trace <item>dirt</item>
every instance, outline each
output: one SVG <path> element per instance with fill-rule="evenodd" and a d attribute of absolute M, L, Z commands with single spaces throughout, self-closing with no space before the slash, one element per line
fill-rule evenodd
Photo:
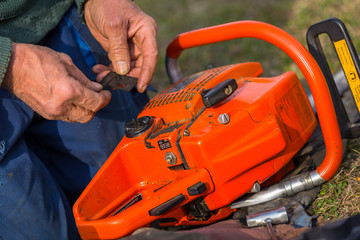
<path fill-rule="evenodd" d="M 360 165 L 360 138 L 348 141 L 347 148 L 347 153 L 336 175 L 328 182 L 322 185 L 320 192 L 310 209 L 312 210 L 314 214 L 318 215 L 318 224 L 322 225 L 352 216 L 360 213 L 360 171 L 359 173 Z"/>

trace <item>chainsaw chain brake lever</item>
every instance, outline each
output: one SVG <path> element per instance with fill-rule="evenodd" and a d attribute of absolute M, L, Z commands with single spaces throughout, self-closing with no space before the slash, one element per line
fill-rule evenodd
<path fill-rule="evenodd" d="M 318 64 L 326 80 L 332 99 L 342 137 L 348 139 L 355 138 L 360 136 L 360 129 L 359 114 L 357 115 L 358 119 L 353 122 L 350 121 L 348 113 L 345 108 L 340 94 L 335 82 L 327 60 L 324 54 L 319 37 L 320 34 L 327 34 L 329 37 L 332 43 L 341 65 L 354 99 L 358 112 L 360 112 L 360 80 L 359 76 L 360 70 L 360 65 L 358 56 L 348 32 L 343 22 L 336 18 L 331 18 L 314 24 L 308 29 L 307 36 L 307 42 L 309 50 Z"/>
<path fill-rule="evenodd" d="M 130 92 L 137 84 L 138 79 L 137 78 L 125 75 L 120 75 L 114 72 L 109 72 L 100 82 L 100 83 L 103 87 L 103 89 L 120 90 L 127 91 L 125 92 Z"/>

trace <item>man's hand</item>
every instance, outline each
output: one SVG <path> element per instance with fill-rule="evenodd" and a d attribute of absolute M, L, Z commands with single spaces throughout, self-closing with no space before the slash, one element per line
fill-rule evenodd
<path fill-rule="evenodd" d="M 71 122 L 89 122 L 93 117 L 95 112 L 107 105 L 110 101 L 111 95 L 109 91 L 102 91 L 102 86 L 98 83 L 90 81 L 73 63 L 71 59 L 68 55 L 56 52 L 48 48 L 27 44 L 12 43 L 12 56 L 5 77 L 1 86 L 6 88 L 30 106 L 34 110 L 45 118 L 52 120 L 61 120 Z"/>
<path fill-rule="evenodd" d="M 112 63 L 112 68 L 119 74 L 123 75 L 127 74 L 139 78 L 137 88 L 139 92 L 144 92 L 147 86 L 151 80 L 154 73 L 157 62 L 158 54 L 156 39 L 156 35 L 157 27 L 155 21 L 150 17 L 144 13 L 130 0 L 88 0 L 85 5 L 85 19 L 90 31 L 95 38 L 109 54 L 109 58 Z"/>

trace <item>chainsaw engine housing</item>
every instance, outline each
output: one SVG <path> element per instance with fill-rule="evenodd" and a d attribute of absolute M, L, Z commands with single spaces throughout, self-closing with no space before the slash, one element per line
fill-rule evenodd
<path fill-rule="evenodd" d="M 250 192 L 254 185 L 263 184 L 273 176 L 280 175 L 291 166 L 291 159 L 302 147 L 310 137 L 316 126 L 316 119 L 306 95 L 296 75 L 291 71 L 276 77 L 260 77 L 262 69 L 260 64 L 252 62 L 228 65 L 207 70 L 184 78 L 155 97 L 149 102 L 136 120 L 129 121 L 126 125 L 126 135 L 74 205 L 74 214 L 81 237 L 85 239 L 106 239 L 122 237 L 141 227 L 156 221 L 162 226 L 193 225 L 207 224 L 226 217 L 234 211 L 228 205 L 246 193 Z"/>

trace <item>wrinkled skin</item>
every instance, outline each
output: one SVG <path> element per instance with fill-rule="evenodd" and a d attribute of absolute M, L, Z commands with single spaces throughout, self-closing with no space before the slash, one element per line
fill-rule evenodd
<path fill-rule="evenodd" d="M 1 86 L 12 92 L 31 107 L 35 111 L 45 118 L 52 120 L 61 120 L 71 122 L 87 122 L 92 119 L 96 111 L 107 105 L 111 97 L 110 91 L 101 91 L 102 87 L 100 84 L 90 81 L 74 64 L 68 55 L 56 52 L 48 48 L 29 44 L 13 43 L 11 60 L 5 77 Z"/>
<path fill-rule="evenodd" d="M 50 120 L 58 120 L 83 123 L 90 121 L 98 110 L 106 106 L 111 98 L 111 93 L 103 89 L 99 83 L 90 81 L 74 64 L 69 56 L 54 51 L 45 47 L 28 44 L 12 43 L 12 53 L 9 65 L 1 86 L 17 96 L 43 117 Z M 139 78 L 137 87 L 140 92 L 144 91 L 151 80 L 157 61 L 156 30 L 156 24 L 153 19 L 146 15 L 131 0 L 89 0 L 85 5 L 85 16 L 86 22 L 91 32 L 108 53 L 112 62 L 111 66 L 96 65 L 93 69 L 99 81 L 110 69 L 121 74 L 128 74 Z"/>
<path fill-rule="evenodd" d="M 157 62 L 158 53 L 156 41 L 156 24 L 153 19 L 141 11 L 132 1 L 126 0 L 90 0 L 85 5 L 85 18 L 90 31 L 96 39 L 109 54 L 109 58 L 113 64 L 108 69 L 103 66 L 96 66 L 93 70 L 97 73 L 112 69 L 121 75 L 130 74 L 128 75 L 139 77 L 137 88 L 139 92 L 144 92 L 147 86 L 150 82 L 154 72 Z M 103 73 L 100 78 L 107 73 Z"/>

